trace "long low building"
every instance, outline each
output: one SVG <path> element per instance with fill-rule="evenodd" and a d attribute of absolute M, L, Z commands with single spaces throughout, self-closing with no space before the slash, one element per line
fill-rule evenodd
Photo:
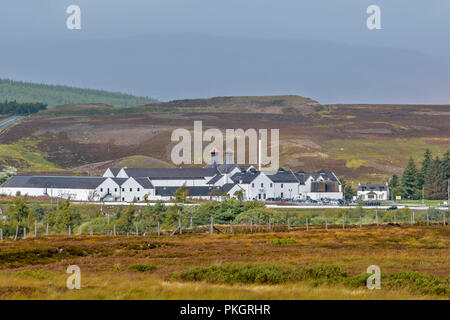
<path fill-rule="evenodd" d="M 188 193 L 188 198 L 199 199 L 221 199 L 225 197 L 236 197 L 240 194 L 245 200 L 292 199 L 314 200 L 327 199 L 343 199 L 342 186 L 339 180 L 332 171 L 322 171 L 315 173 L 296 172 L 280 169 L 276 172 L 258 171 L 252 166 L 239 166 L 233 163 L 219 164 L 212 157 L 212 162 L 203 168 L 108 168 L 102 177 L 56 176 L 14 176 L 8 179 L 1 187 L 1 194 L 13 196 L 17 195 L 44 196 L 67 198 L 76 201 L 105 201 L 128 202 L 148 200 L 170 200 L 174 198 L 174 193 L 179 187 L 184 186 Z"/>

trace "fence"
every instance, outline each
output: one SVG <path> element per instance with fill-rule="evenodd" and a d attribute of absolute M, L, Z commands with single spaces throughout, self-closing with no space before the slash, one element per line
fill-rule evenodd
<path fill-rule="evenodd" d="M 326 216 L 321 214 L 304 216 L 288 215 L 284 217 L 272 218 L 266 220 L 248 219 L 244 221 L 222 221 L 216 222 L 213 217 L 181 217 L 170 223 L 163 224 L 161 223 L 140 225 L 134 222 L 133 228 L 119 231 L 115 222 L 101 228 L 88 223 L 76 227 L 68 226 L 67 230 L 51 230 L 50 225 L 34 222 L 34 228 L 29 228 L 16 226 L 13 234 L 5 235 L 4 230 L 0 227 L 0 241 L 11 239 L 15 240 L 41 236 L 60 235 L 70 236 L 91 235 L 104 235 L 117 236 L 124 235 L 128 236 L 167 235 L 173 236 L 179 234 L 210 233 L 227 233 L 231 234 L 244 233 L 273 232 L 282 232 L 303 230 L 308 231 L 312 229 L 361 228 L 365 226 L 378 226 L 387 224 L 402 225 L 447 225 L 446 213 L 412 212 L 408 214 L 402 214 L 398 212 L 377 212 L 360 215 L 354 213 L 343 215 Z"/>

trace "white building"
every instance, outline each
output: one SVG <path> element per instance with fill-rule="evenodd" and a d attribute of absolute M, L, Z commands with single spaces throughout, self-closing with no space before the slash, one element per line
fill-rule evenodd
<path fill-rule="evenodd" d="M 343 199 L 342 187 L 337 177 L 331 172 L 305 173 L 301 171 L 296 173 L 280 169 L 276 172 L 258 171 L 252 166 L 239 166 L 233 163 L 232 157 L 227 153 L 226 164 L 217 163 L 217 152 L 213 151 L 211 158 L 212 162 L 204 168 L 108 168 L 102 177 L 42 176 L 14 176 L 7 180 L 1 187 L 2 194 L 15 196 L 17 194 L 33 196 L 47 196 L 65 198 L 69 198 L 75 201 L 107 201 L 128 202 L 148 200 L 171 200 L 177 188 L 184 186 L 188 191 L 188 198 L 205 199 L 229 197 L 237 197 L 237 191 L 243 191 L 244 200 L 256 200 L 263 201 L 271 199 L 311 199 L 315 200 L 326 199 Z"/>
<path fill-rule="evenodd" d="M 384 184 L 363 184 L 359 183 L 357 191 L 357 198 L 358 198 L 364 201 L 379 200 L 388 200 L 390 199 L 390 195 L 388 183 Z"/>

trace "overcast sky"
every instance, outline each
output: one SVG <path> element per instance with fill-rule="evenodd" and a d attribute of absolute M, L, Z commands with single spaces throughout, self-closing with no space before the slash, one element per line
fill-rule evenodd
<path fill-rule="evenodd" d="M 166 99 L 215 95 L 288 93 L 295 94 L 310 94 L 321 102 L 416 102 L 448 103 L 450 85 L 447 81 L 450 62 L 450 0 L 118 0 L 0 0 L 0 41 L 7 49 L 0 50 L 0 78 L 8 77 L 19 80 L 86 86 L 102 89 L 124 91 Z M 381 30 L 370 30 L 366 27 L 367 7 L 374 4 L 381 6 Z M 67 7 L 73 4 L 81 7 L 81 30 L 68 30 L 66 26 Z M 234 68 L 227 78 L 220 79 L 220 75 L 213 74 L 217 79 L 216 85 L 204 76 L 221 62 L 224 68 L 219 71 L 225 74 L 230 67 Z M 89 39 L 116 39 L 115 44 L 108 43 L 109 52 Z M 173 51 L 173 40 L 183 44 L 183 48 L 175 49 L 189 56 L 179 60 Z M 124 44 L 141 47 L 147 53 L 134 58 L 133 48 L 124 48 Z M 269 63 L 273 72 L 262 79 L 258 71 Z M 78 64 L 70 70 L 70 59 L 84 59 L 85 64 Z M 305 40 L 323 43 L 309 50 L 301 50 L 310 43 Z M 106 77 L 95 68 L 100 64 L 111 73 Z M 293 52 L 271 51 L 274 44 Z M 390 87 L 391 95 L 372 93 Z M 371 74 L 364 75 L 366 65 L 372 64 Z M 418 87 L 424 90 L 423 96 L 414 96 Z M 354 62 L 348 57 L 358 51 L 358 59 Z M 105 63 L 104 56 L 111 53 L 110 64 Z M 346 83 L 341 88 L 333 87 L 338 82 Z M 72 49 L 62 50 L 62 46 L 69 47 L 72 40 Z M 333 65 L 340 65 L 339 74 L 334 69 Z M 139 41 L 154 41 L 143 46 Z M 346 70 L 359 71 L 352 76 Z M 175 82 L 185 76 L 185 82 Z M 384 81 L 384 87 L 374 87 Z M 203 90 L 210 85 L 214 85 L 213 89 Z M 144 78 L 149 84 L 143 85 Z M 364 76 L 367 83 L 361 82 Z M 67 70 L 61 69 L 66 64 Z"/>
<path fill-rule="evenodd" d="M 360 44 L 380 45 L 434 53 L 450 54 L 450 0 L 269 0 L 25 0 L 1 0 L 0 9 L 0 38 L 65 38 L 76 37 L 95 38 L 153 34 L 178 33 L 205 33 L 210 35 L 308 39 Z M 65 25 L 67 15 L 65 11 L 70 4 L 79 5 L 82 11 L 82 31 L 68 31 Z M 382 12 L 382 30 L 369 31 L 366 27 L 366 8 L 372 4 L 380 5 Z"/>

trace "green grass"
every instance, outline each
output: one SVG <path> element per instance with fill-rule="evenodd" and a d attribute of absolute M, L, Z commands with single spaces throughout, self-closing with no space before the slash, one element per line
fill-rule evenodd
<path fill-rule="evenodd" d="M 10 144 L 0 144 L 0 161 L 8 161 L 8 159 L 12 159 L 17 162 L 21 165 L 15 165 L 15 168 L 30 171 L 57 171 L 62 169 L 48 161 L 44 158 L 44 154 L 37 150 L 37 144 L 40 142 L 37 140 L 33 140 L 26 138 Z"/>

